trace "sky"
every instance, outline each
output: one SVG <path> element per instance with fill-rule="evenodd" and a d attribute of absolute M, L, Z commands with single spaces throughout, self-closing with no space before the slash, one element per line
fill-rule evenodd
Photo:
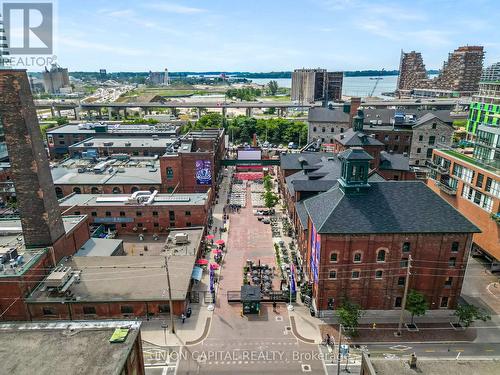
<path fill-rule="evenodd" d="M 421 51 L 427 69 L 440 69 L 449 52 L 461 45 L 483 45 L 486 51 L 485 66 L 500 61 L 500 0 L 300 0 L 175 0 L 170 1 L 150 0 L 129 1 L 103 0 L 58 0 L 56 4 L 55 53 L 61 66 L 68 67 L 70 71 L 96 71 L 104 67 L 108 72 L 121 71 L 158 71 L 167 68 L 171 71 L 245 71 L 260 72 L 289 70 L 305 67 L 319 67 L 335 70 L 398 69 L 401 51 Z"/>

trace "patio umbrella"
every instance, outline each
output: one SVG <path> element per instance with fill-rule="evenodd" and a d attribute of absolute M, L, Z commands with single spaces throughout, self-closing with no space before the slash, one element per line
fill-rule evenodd
<path fill-rule="evenodd" d="M 216 270 L 220 268 L 219 264 L 215 263 L 211 263 L 210 266 L 211 269 Z"/>
<path fill-rule="evenodd" d="M 196 262 L 196 264 L 201 265 L 205 265 L 209 263 L 209 261 L 205 259 L 198 259 Z"/>
<path fill-rule="evenodd" d="M 222 251 L 219 249 L 215 249 L 211 251 L 213 252 L 211 253 L 216 254 L 220 254 Z"/>
<path fill-rule="evenodd" d="M 213 235 L 207 235 L 206 238 L 207 240 L 211 240 L 215 238 L 215 236 Z"/>
<path fill-rule="evenodd" d="M 225 242 L 225 241 L 221 239 L 216 241 L 215 240 L 215 244 L 219 245 L 223 245 Z"/>

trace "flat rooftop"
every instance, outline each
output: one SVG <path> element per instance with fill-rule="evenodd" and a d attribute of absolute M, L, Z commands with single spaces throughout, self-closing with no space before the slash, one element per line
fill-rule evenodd
<path fill-rule="evenodd" d="M 122 247 L 123 241 L 118 239 L 98 238 L 90 238 L 75 254 L 74 256 L 111 256 L 115 253 L 118 248 Z"/>
<path fill-rule="evenodd" d="M 81 271 L 80 282 L 72 284 L 68 289 L 77 302 L 149 301 L 168 301 L 168 289 L 165 268 L 165 255 L 170 254 L 168 262 L 172 289 L 172 300 L 184 300 L 188 290 L 193 268 L 195 264 L 196 256 L 204 231 L 203 227 L 193 227 L 174 230 L 168 234 L 172 237 L 179 233 L 187 233 L 189 237 L 189 243 L 185 245 L 175 245 L 171 242 L 165 243 L 167 249 L 162 255 L 128 256 L 116 256 L 110 257 L 94 256 L 74 257 L 64 260 L 59 264 Z M 26 299 L 31 303 L 61 302 L 67 299 L 58 293 L 47 291 L 43 283 Z"/>
<path fill-rule="evenodd" d="M 109 194 L 71 194 L 59 200 L 59 205 L 63 207 L 82 206 L 90 206 L 94 207 L 99 206 L 143 206 L 144 204 L 136 202 L 138 200 L 132 200 L 131 195 Z M 206 204 L 208 197 L 208 193 L 195 193 L 187 194 L 157 194 L 154 199 L 149 205 L 154 206 L 173 206 L 184 205 L 189 206 L 198 205 L 202 206 Z"/>
<path fill-rule="evenodd" d="M 175 134 L 179 126 L 167 123 L 149 124 L 140 124 L 136 125 L 128 124 L 112 124 L 90 123 L 83 123 L 81 124 L 69 124 L 47 130 L 47 134 L 100 134 L 104 135 L 111 134 L 136 134 L 140 135 L 147 134 L 157 134 L 160 136 Z M 95 126 L 99 127 L 106 126 L 108 130 L 105 132 L 96 132 Z"/>
<path fill-rule="evenodd" d="M 104 148 L 110 149 L 117 148 L 165 148 L 170 145 L 174 144 L 177 140 L 177 138 L 162 138 L 142 137 L 121 137 L 119 138 L 115 137 L 99 138 L 93 137 L 69 146 L 69 149 L 81 149 Z"/>
<path fill-rule="evenodd" d="M 111 173 L 107 172 L 99 173 L 95 173 L 92 171 L 87 171 L 80 173 L 78 169 L 58 168 L 52 169 L 52 174 L 55 185 L 109 185 L 132 184 L 144 185 L 145 184 L 151 184 L 156 185 L 161 183 L 161 176 L 159 168 L 143 167 L 125 167 L 121 170 L 116 169 Z"/>
<path fill-rule="evenodd" d="M 39 375 L 59 375 L 76 374 L 109 375 L 114 374 L 119 375 L 140 332 L 140 322 L 132 321 L 90 321 L 86 322 L 29 323 L 17 324 L 0 324 L 0 340 L 2 344 L 0 351 L 0 360 L 2 364 L 2 373 L 13 375 L 22 375 L 35 373 Z M 110 343 L 109 340 L 116 328 L 129 328 L 127 339 L 122 343 Z"/>

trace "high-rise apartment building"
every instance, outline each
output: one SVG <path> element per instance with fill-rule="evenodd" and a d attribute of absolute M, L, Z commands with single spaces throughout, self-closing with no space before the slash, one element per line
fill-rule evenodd
<path fill-rule="evenodd" d="M 312 103 L 316 101 L 340 101 L 342 96 L 343 72 L 327 72 L 326 69 L 321 69 L 296 69 L 292 74 L 292 79 L 291 100 L 301 103 Z"/>

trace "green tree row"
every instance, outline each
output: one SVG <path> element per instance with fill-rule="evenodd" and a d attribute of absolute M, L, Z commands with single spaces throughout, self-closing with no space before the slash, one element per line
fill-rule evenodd
<path fill-rule="evenodd" d="M 260 97 L 262 94 L 262 90 L 251 87 L 243 87 L 245 88 L 236 89 L 232 88 L 227 90 L 226 93 L 226 97 L 230 99 L 234 98 L 238 99 L 242 101 L 251 101 L 255 100 L 256 97 Z"/>

